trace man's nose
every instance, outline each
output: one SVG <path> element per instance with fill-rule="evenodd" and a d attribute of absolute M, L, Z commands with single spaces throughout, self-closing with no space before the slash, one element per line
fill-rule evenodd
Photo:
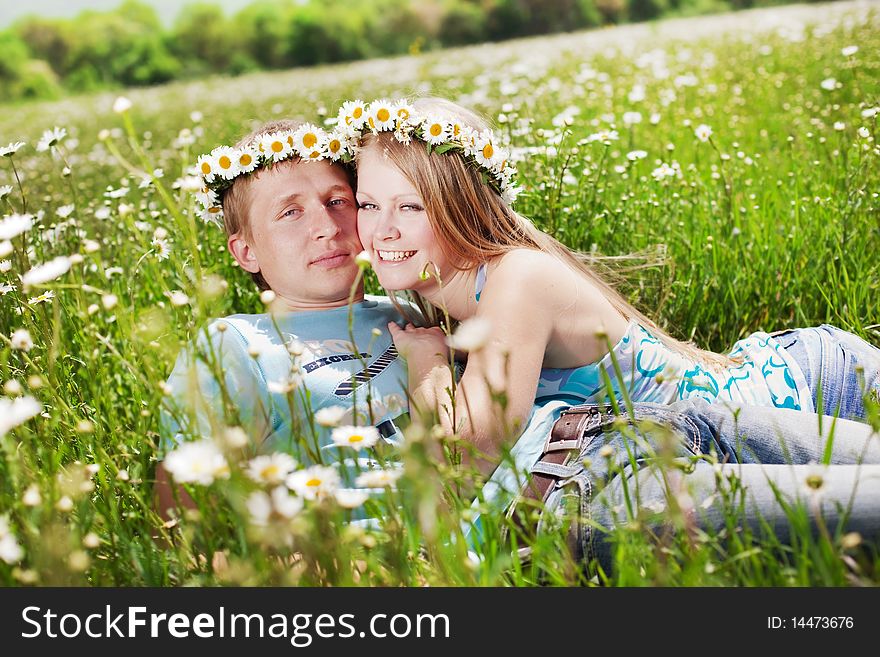
<path fill-rule="evenodd" d="M 318 216 L 316 219 L 313 230 L 313 239 L 329 239 L 337 236 L 341 230 L 339 225 L 326 206 L 322 204 L 318 209 Z"/>

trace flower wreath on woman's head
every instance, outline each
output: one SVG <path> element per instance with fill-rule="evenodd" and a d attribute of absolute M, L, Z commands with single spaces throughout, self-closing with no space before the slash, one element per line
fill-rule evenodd
<path fill-rule="evenodd" d="M 222 219 L 222 192 L 231 187 L 236 178 L 296 156 L 305 161 L 326 160 L 348 162 L 352 161 L 364 135 L 369 133 L 392 132 L 399 142 L 410 145 L 414 139 L 423 142 L 431 153 L 460 152 L 467 161 L 477 166 L 485 183 L 497 191 L 506 203 L 512 204 L 520 190 L 513 181 L 517 170 L 510 164 L 508 152 L 499 145 L 491 130 L 477 131 L 453 119 L 418 113 L 406 99 L 391 101 L 380 99 L 367 104 L 358 100 L 345 102 L 340 109 L 334 130 L 327 131 L 308 122 L 292 131 L 275 132 L 262 135 L 243 148 L 220 146 L 198 158 L 197 169 L 204 185 L 196 195 L 203 208 L 203 218 L 216 222 Z"/>

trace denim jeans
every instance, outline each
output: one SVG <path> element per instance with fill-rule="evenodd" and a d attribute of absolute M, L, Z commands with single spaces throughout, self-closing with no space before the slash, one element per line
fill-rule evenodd
<path fill-rule="evenodd" d="M 867 393 L 880 396 L 880 350 L 855 335 L 828 324 L 817 327 L 793 329 L 772 334 L 801 368 L 812 391 L 815 408 L 818 413 L 849 419 L 865 419 L 863 396 Z M 821 408 L 818 398 L 821 393 Z"/>
<path fill-rule="evenodd" d="M 725 526 L 724 498 L 729 500 L 737 481 L 743 485 L 739 521 L 758 533 L 769 527 L 782 543 L 790 537 L 789 517 L 776 495 L 787 503 L 803 502 L 809 509 L 813 532 L 818 531 L 817 517 L 820 512 L 825 526 L 832 534 L 845 519 L 847 531 L 859 531 L 866 540 L 880 540 L 880 436 L 867 424 L 811 414 L 795 410 L 708 403 L 700 399 L 687 399 L 668 405 L 641 403 L 634 404 L 634 418 L 621 418 L 600 410 L 600 417 L 581 442 L 577 458 L 570 458 L 565 466 L 555 466 L 556 482 L 549 495 L 537 531 L 566 526 L 568 543 L 577 560 L 596 558 L 606 572 L 611 566 L 611 548 L 605 532 L 645 510 L 662 527 L 669 503 L 673 501 L 700 527 L 718 531 Z M 818 467 L 827 451 L 831 465 Z"/>

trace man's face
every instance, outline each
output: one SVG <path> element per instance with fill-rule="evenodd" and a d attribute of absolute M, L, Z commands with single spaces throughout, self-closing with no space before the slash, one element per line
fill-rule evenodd
<path fill-rule="evenodd" d="M 251 233 L 249 238 L 239 233 L 228 238 L 229 249 L 242 267 L 249 272 L 260 272 L 272 290 L 294 310 L 317 310 L 336 307 L 346 304 L 359 268 L 353 260 L 362 249 L 356 230 L 357 208 L 352 189 L 342 168 L 324 161 L 314 162 L 287 161 L 260 172 L 247 191 L 248 209 Z M 360 291 L 354 299 L 359 300 L 362 295 Z"/>

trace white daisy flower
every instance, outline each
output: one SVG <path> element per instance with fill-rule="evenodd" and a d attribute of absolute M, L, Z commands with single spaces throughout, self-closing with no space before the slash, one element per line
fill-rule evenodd
<path fill-rule="evenodd" d="M 441 144 L 447 141 L 451 136 L 449 127 L 445 121 L 440 117 L 427 117 L 422 125 L 422 131 L 423 139 L 430 144 L 435 145 Z"/>
<path fill-rule="evenodd" d="M 372 488 L 378 488 L 393 487 L 404 472 L 401 468 L 395 469 L 377 469 L 361 473 L 355 480 L 355 485 L 359 487 Z"/>
<path fill-rule="evenodd" d="M 287 158 L 293 152 L 293 138 L 291 133 L 287 132 L 276 132 L 267 134 L 260 137 L 258 146 L 258 150 L 268 159 L 270 158 L 275 162 L 281 161 Z"/>
<path fill-rule="evenodd" d="M 320 499 L 332 495 L 339 486 L 340 480 L 338 472 L 330 467 L 316 465 L 293 473 L 288 476 L 286 482 L 287 487 L 301 497 L 308 500 Z"/>
<path fill-rule="evenodd" d="M 157 259 L 161 261 L 168 259 L 170 256 L 171 248 L 167 239 L 156 236 L 152 239 L 151 244 L 155 250 Z"/>
<path fill-rule="evenodd" d="M 824 79 L 820 84 L 820 87 L 824 90 L 828 91 L 832 91 L 836 89 L 837 85 L 837 80 L 832 77 Z"/>
<path fill-rule="evenodd" d="M 326 134 L 323 130 L 312 124 L 306 123 L 298 128 L 293 134 L 294 149 L 301 158 L 305 160 L 314 159 L 320 159 L 325 146 Z"/>
<path fill-rule="evenodd" d="M 614 130 L 603 129 L 596 133 L 592 134 L 587 138 L 587 142 L 590 143 L 598 141 L 606 144 L 619 139 L 618 131 Z"/>
<path fill-rule="evenodd" d="M 841 54 L 846 57 L 854 56 L 858 51 L 859 47 L 855 45 L 845 47 L 841 50 Z"/>
<path fill-rule="evenodd" d="M 13 252 L 14 248 L 11 242 L 7 239 L 0 239 L 0 257 L 4 257 L 11 254 Z M 0 222 L 0 226 L 2 226 L 2 222 Z"/>
<path fill-rule="evenodd" d="M 11 400 L 7 398 L 0 398 L 0 437 L 2 437 L 12 429 L 23 424 L 41 413 L 43 409 L 41 404 L 33 396 L 25 396 L 16 398 Z"/>
<path fill-rule="evenodd" d="M 211 182 L 217 177 L 217 165 L 213 154 L 204 154 L 199 156 L 196 166 L 199 172 L 207 182 Z"/>
<path fill-rule="evenodd" d="M 119 96 L 115 101 L 112 108 L 115 113 L 120 114 L 124 113 L 131 109 L 132 105 L 132 101 L 125 97 Z"/>
<path fill-rule="evenodd" d="M 218 175 L 226 180 L 230 180 L 236 177 L 239 173 L 238 164 L 238 153 L 233 149 L 227 146 L 221 146 L 212 150 L 211 154 L 215 165 L 215 170 Z"/>
<path fill-rule="evenodd" d="M 380 99 L 372 102 L 367 110 L 367 124 L 374 132 L 378 132 L 392 130 L 396 127 L 396 116 L 394 110 L 394 106 L 385 99 Z"/>
<path fill-rule="evenodd" d="M 366 120 L 366 107 L 364 102 L 359 100 L 354 100 L 345 102 L 340 109 L 338 116 L 337 123 L 339 129 L 349 134 L 362 128 Z"/>
<path fill-rule="evenodd" d="M 221 207 L 216 205 L 204 209 L 200 214 L 200 218 L 207 223 L 211 223 L 215 225 L 222 226 L 223 222 L 223 213 Z"/>
<path fill-rule="evenodd" d="M 1 220 L 0 221 L 0 241 L 7 241 L 33 228 L 33 217 L 29 214 L 13 214 Z"/>
<path fill-rule="evenodd" d="M 219 204 L 219 196 L 215 191 L 207 187 L 203 187 L 194 193 L 196 200 L 205 208 L 209 208 Z"/>
<path fill-rule="evenodd" d="M 58 145 L 58 144 L 67 134 L 66 129 L 55 126 L 52 130 L 45 130 L 35 149 L 40 152 L 46 151 Z"/>
<path fill-rule="evenodd" d="M 642 116 L 640 112 L 630 111 L 624 113 L 622 118 L 624 125 L 628 127 L 642 122 Z"/>
<path fill-rule="evenodd" d="M 72 214 L 75 208 L 74 204 L 67 204 L 56 209 L 56 215 L 62 218 L 62 219 L 66 218 Z"/>
<path fill-rule="evenodd" d="M 297 462 L 289 455 L 282 452 L 278 452 L 268 455 L 261 455 L 254 458 L 249 461 L 246 473 L 252 480 L 258 483 L 265 484 L 278 485 L 283 484 L 288 475 L 296 468 Z"/>
<path fill-rule="evenodd" d="M 411 104 L 406 99 L 402 99 L 393 105 L 393 112 L 397 122 L 400 124 L 409 124 L 413 119 L 415 111 Z"/>
<path fill-rule="evenodd" d="M 5 273 L 11 270 L 12 266 L 12 262 L 9 260 L 2 260 L 0 263 L 0 273 Z"/>
<path fill-rule="evenodd" d="M 492 334 L 492 327 L 490 322 L 483 318 L 471 317 L 461 322 L 452 336 L 447 337 L 446 342 L 452 349 L 469 352 L 476 352 L 486 346 Z"/>
<path fill-rule="evenodd" d="M 331 434 L 331 438 L 334 444 L 341 447 L 351 447 L 356 449 L 373 447 L 379 439 L 379 434 L 376 428 L 371 426 L 342 426 L 333 430 Z"/>
<path fill-rule="evenodd" d="M 252 523 L 259 526 L 267 526 L 273 517 L 287 519 L 292 518 L 302 510 L 304 504 L 302 499 L 290 495 L 288 490 L 281 485 L 272 490 L 271 495 L 261 491 L 254 492 L 247 499 L 246 504 Z"/>
<path fill-rule="evenodd" d="M 236 152 L 237 156 L 236 163 L 239 173 L 248 173 L 254 170 L 258 166 L 259 154 L 254 148 L 246 147 Z"/>
<path fill-rule="evenodd" d="M 647 157 L 647 152 L 643 150 L 635 150 L 635 151 L 628 152 L 626 156 L 629 161 L 636 161 Z"/>
<path fill-rule="evenodd" d="M 25 145 L 25 142 L 19 142 L 12 142 L 4 147 L 0 147 L 0 157 L 10 157 L 16 153 L 19 149 Z"/>
<path fill-rule="evenodd" d="M 335 491 L 334 497 L 337 503 L 342 507 L 352 509 L 361 506 L 370 496 L 367 491 L 356 489 L 339 489 Z"/>
<path fill-rule="evenodd" d="M 14 291 L 15 287 L 13 285 L 6 283 L 2 283 L 4 284 L 0 284 L 0 296 L 4 296 L 10 292 Z"/>
<path fill-rule="evenodd" d="M 12 185 L 2 185 L 0 188 L 0 199 L 4 198 L 12 193 L 13 189 Z"/>
<path fill-rule="evenodd" d="M 53 290 L 49 290 L 35 297 L 29 298 L 27 302 L 29 305 L 33 305 L 46 302 L 54 298 L 55 294 Z"/>
<path fill-rule="evenodd" d="M 713 133 L 712 129 L 709 125 L 701 124 L 696 127 L 694 134 L 701 142 L 707 142 Z"/>
<path fill-rule="evenodd" d="M 303 382 L 302 377 L 299 373 L 291 372 L 286 378 L 279 381 L 271 381 L 267 382 L 267 387 L 270 392 L 275 394 L 286 395 L 299 387 Z"/>
<path fill-rule="evenodd" d="M 342 131 L 335 131 L 327 135 L 325 149 L 328 157 L 333 161 L 338 160 L 351 150 L 349 139 Z"/>
<path fill-rule="evenodd" d="M 12 565 L 20 562 L 24 555 L 23 550 L 16 540 L 14 536 L 10 534 L 0 535 L 0 558 L 8 564 Z"/>
<path fill-rule="evenodd" d="M 495 147 L 492 140 L 493 136 L 489 131 L 478 135 L 476 138 L 473 151 L 473 156 L 481 166 L 491 169 L 495 163 Z"/>
<path fill-rule="evenodd" d="M 27 329 L 22 328 L 14 331 L 11 336 L 10 340 L 14 349 L 25 351 L 29 351 L 34 345 L 31 335 Z"/>
<path fill-rule="evenodd" d="M 63 256 L 58 256 L 49 262 L 36 266 L 22 276 L 22 282 L 25 288 L 45 283 L 57 279 L 68 271 L 72 264 L 69 257 Z"/>
<path fill-rule="evenodd" d="M 336 427 L 343 419 L 348 411 L 345 407 L 337 405 L 334 405 L 322 408 L 315 412 L 314 417 L 315 422 L 319 425 L 327 428 Z"/>
<path fill-rule="evenodd" d="M 216 444 L 210 438 L 194 442 L 183 443 L 168 455 L 164 462 L 165 468 L 177 483 L 195 483 L 203 485 L 210 485 L 216 479 L 229 477 L 229 468 L 225 458 Z"/>

